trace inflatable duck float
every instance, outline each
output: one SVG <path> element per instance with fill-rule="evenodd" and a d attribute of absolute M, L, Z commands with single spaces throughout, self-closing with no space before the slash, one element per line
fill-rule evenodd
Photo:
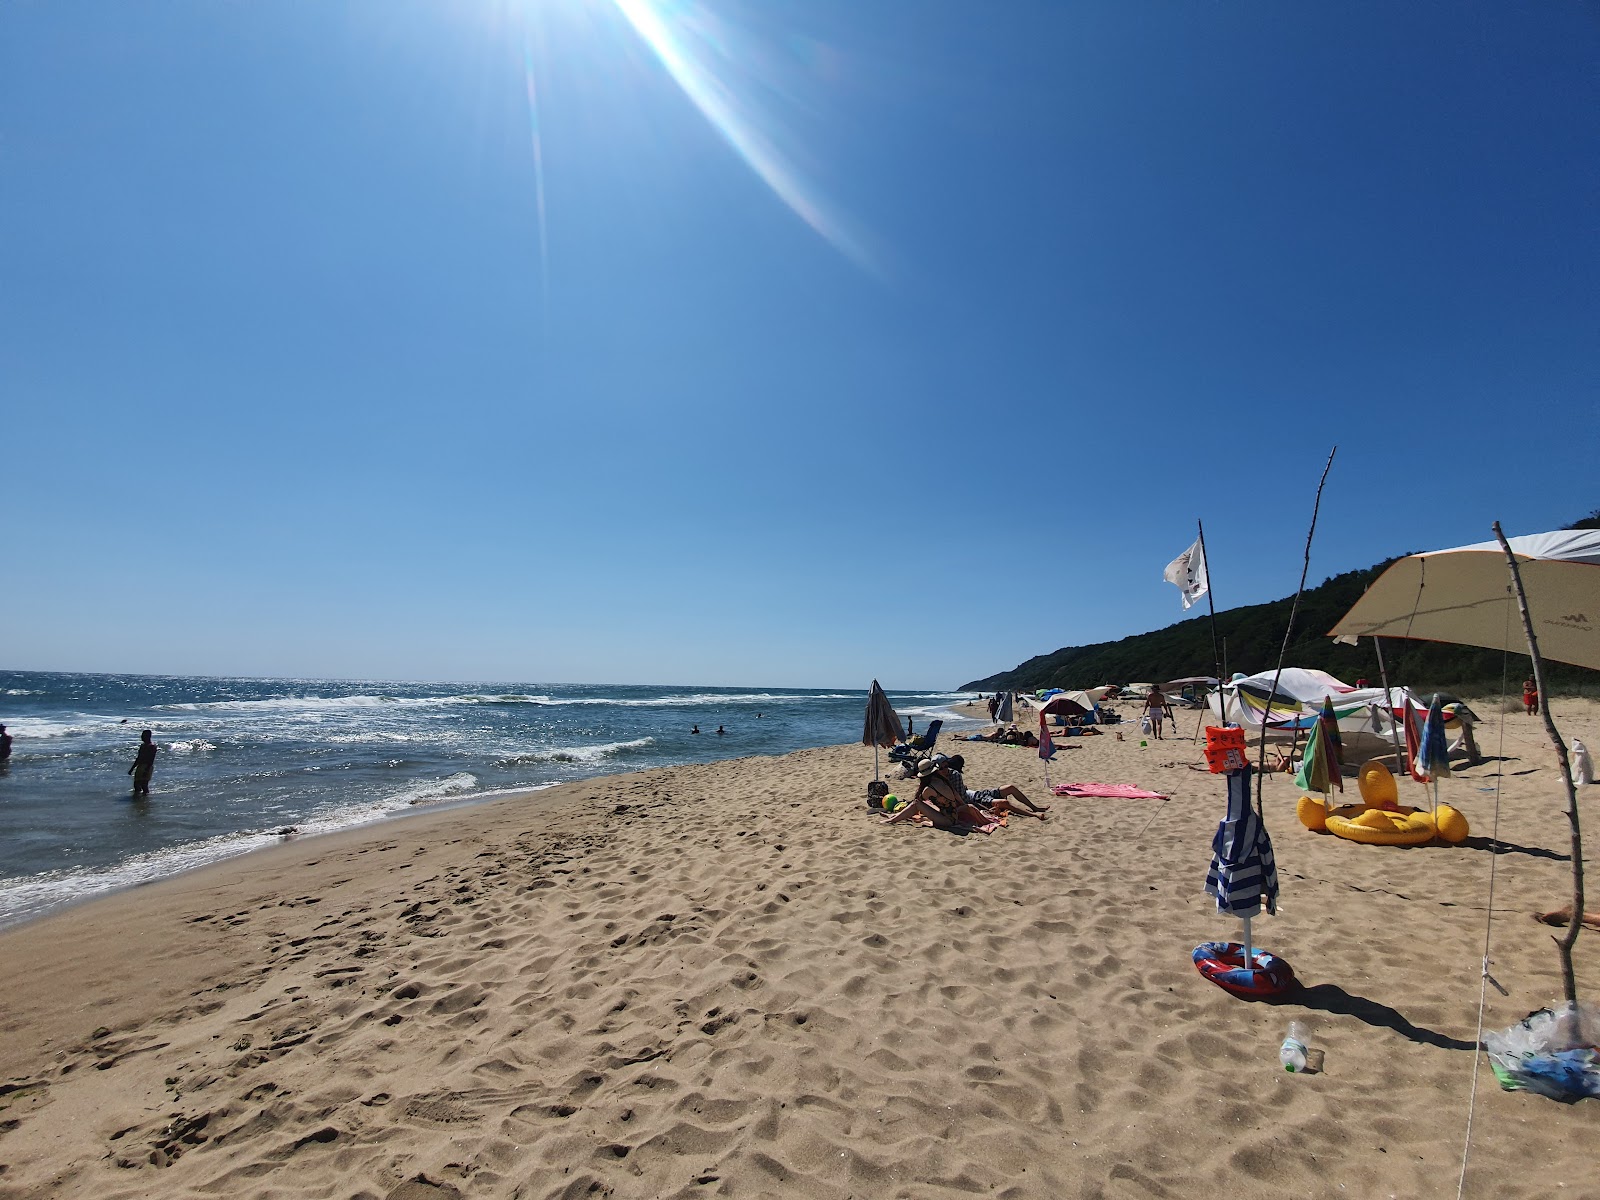
<path fill-rule="evenodd" d="M 1329 809 L 1322 799 L 1302 795 L 1297 806 L 1297 814 L 1303 825 L 1315 832 L 1325 831 L 1345 839 L 1368 844 L 1387 845 L 1417 845 L 1437 839 L 1453 844 L 1462 842 L 1470 833 L 1466 817 L 1453 807 L 1441 804 L 1431 811 L 1398 805 L 1398 785 L 1391 771 L 1382 762 L 1372 760 L 1363 765 L 1359 774 L 1359 787 L 1363 803 Z"/>

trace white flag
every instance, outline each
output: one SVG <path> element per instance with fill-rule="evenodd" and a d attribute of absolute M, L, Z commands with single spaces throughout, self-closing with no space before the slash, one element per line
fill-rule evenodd
<path fill-rule="evenodd" d="M 1164 572 L 1164 579 L 1178 587 L 1182 595 L 1183 607 L 1187 609 L 1210 590 L 1202 542 L 1198 540 L 1167 566 Z"/>

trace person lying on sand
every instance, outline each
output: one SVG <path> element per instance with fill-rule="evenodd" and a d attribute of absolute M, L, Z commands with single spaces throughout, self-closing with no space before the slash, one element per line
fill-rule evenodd
<path fill-rule="evenodd" d="M 1031 801 L 1016 785 L 1006 785 L 997 789 L 970 789 L 966 787 L 963 773 L 965 766 L 964 756 L 955 755 L 938 763 L 942 772 L 954 786 L 956 790 L 968 803 L 1000 813 L 1014 812 L 1037 817 L 1042 820 L 1050 805 L 1041 805 Z M 1023 808 L 1019 810 L 1014 802 L 1022 804 Z"/>

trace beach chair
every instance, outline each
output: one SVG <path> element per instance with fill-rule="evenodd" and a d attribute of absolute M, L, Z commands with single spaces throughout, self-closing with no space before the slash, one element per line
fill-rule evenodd
<path fill-rule="evenodd" d="M 937 719 L 931 722 L 923 734 L 910 737 L 906 742 L 898 744 L 889 750 L 888 757 L 891 762 L 901 762 L 911 760 L 923 755 L 932 748 L 942 727 L 942 719 Z"/>

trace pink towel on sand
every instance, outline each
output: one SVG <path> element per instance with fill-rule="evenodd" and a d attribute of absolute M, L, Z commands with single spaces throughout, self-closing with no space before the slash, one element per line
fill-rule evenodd
<path fill-rule="evenodd" d="M 1055 785 L 1052 790 L 1055 795 L 1078 798 L 1095 797 L 1137 799 L 1168 799 L 1168 795 L 1127 785 L 1099 783 L 1072 783 Z"/>

